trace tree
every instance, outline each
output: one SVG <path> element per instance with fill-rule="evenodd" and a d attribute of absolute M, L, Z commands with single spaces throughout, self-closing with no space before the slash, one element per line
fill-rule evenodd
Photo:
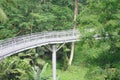
<path fill-rule="evenodd" d="M 119 44 L 119 39 L 120 41 L 119 37 L 120 33 L 118 32 L 120 32 L 119 27 L 119 18 L 120 20 L 119 15 L 120 15 L 119 12 L 120 11 L 118 7 L 120 6 L 120 5 L 116 4 L 120 2 L 119 0 L 105 1 L 107 0 L 101 1 L 89 0 L 88 3 L 89 3 L 84 9 L 81 13 L 80 16 L 81 25 L 80 23 L 81 28 L 80 26 L 81 34 L 83 31 L 83 38 L 87 38 L 86 40 L 88 39 L 92 41 L 94 44 L 94 40 L 95 42 L 99 42 L 100 41 L 101 43 L 105 42 L 106 44 L 107 45 L 108 42 L 108 46 L 105 46 L 106 48 L 103 49 L 109 50 L 113 50 L 113 51 L 109 52 L 112 53 L 116 53 L 119 47 L 120 47 Z M 93 38 L 97 34 L 98 38 L 100 35 L 101 39 L 102 40 L 97 40 Z M 87 29 L 88 29 L 88 31 L 84 31 Z M 112 52 L 114 51 L 115 48 L 115 52 Z M 91 28 L 92 32 L 90 30 Z M 109 49 L 106 49 L 107 48 Z"/>
<path fill-rule="evenodd" d="M 120 55 L 119 57 L 120 51 L 120 43 L 119 45 L 120 37 L 120 27 L 119 29 L 120 23 L 119 25 L 120 13 L 119 15 L 120 9 L 119 10 L 120 5 L 117 3 L 120 3 L 120 1 L 118 0 L 87 0 L 86 3 L 88 4 L 83 5 L 81 14 L 80 14 L 78 19 L 80 22 L 79 28 L 81 33 L 82 34 L 80 43 L 81 47 L 79 47 L 79 59 L 83 60 L 84 65 L 85 64 L 88 64 L 95 67 L 95 68 L 91 70 L 95 70 L 96 67 L 98 67 L 100 68 L 98 73 L 99 74 L 96 73 L 96 79 L 99 77 L 101 77 L 97 75 L 100 74 L 98 75 L 103 75 L 99 73 L 100 72 L 102 71 L 104 75 L 105 70 L 106 71 L 110 72 L 105 74 L 105 76 L 101 76 L 102 77 L 100 78 L 109 79 L 118 79 L 118 78 L 119 73 L 116 77 L 114 76 L 110 78 L 109 76 L 112 76 L 112 74 L 109 74 L 114 68 L 114 70 L 118 70 L 119 69 L 118 65 L 120 65 L 119 63 Z M 95 75 L 92 73 L 93 76 L 89 76 L 95 78 Z M 87 72 L 90 73 L 90 72 L 91 71 Z M 106 75 L 107 77 L 105 77 Z"/>
<path fill-rule="evenodd" d="M 75 5 L 74 14 L 74 18 L 73 22 L 74 21 L 73 29 L 73 33 L 74 35 L 74 30 L 77 26 L 76 22 L 76 18 L 78 14 L 78 0 L 75 0 Z M 72 41 L 71 48 L 70 58 L 68 64 L 69 65 L 73 64 L 72 63 L 73 58 L 74 54 L 75 43 L 73 42 Z"/>

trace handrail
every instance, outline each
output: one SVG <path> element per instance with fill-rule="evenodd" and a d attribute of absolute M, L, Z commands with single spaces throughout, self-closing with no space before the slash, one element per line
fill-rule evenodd
<path fill-rule="evenodd" d="M 21 51 L 31 48 L 44 45 L 48 44 L 63 43 L 77 41 L 79 40 L 79 35 L 80 35 L 78 30 L 75 30 L 74 34 L 73 31 L 74 30 L 65 30 L 61 31 L 56 31 L 48 32 L 48 31 L 33 33 L 29 34 L 15 37 L 13 38 L 5 39 L 0 41 L 0 57 L 1 55 L 0 59 L 3 59 L 1 58 L 6 57 Z"/>

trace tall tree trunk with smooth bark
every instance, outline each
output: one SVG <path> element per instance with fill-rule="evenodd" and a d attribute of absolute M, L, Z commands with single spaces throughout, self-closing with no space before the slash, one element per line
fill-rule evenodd
<path fill-rule="evenodd" d="M 73 33 L 74 35 L 74 31 L 77 25 L 76 22 L 76 18 L 78 14 L 78 0 L 75 0 L 75 4 L 74 15 L 74 21 L 73 19 L 74 23 L 73 29 Z M 70 58 L 68 64 L 69 65 L 71 65 L 73 60 L 74 54 L 75 43 L 73 42 L 72 41 L 71 47 L 71 51 Z"/>

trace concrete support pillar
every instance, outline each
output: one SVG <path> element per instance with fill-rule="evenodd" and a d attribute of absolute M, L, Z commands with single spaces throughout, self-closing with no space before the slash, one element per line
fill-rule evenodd
<path fill-rule="evenodd" d="M 57 80 L 56 73 L 56 50 L 57 50 L 55 45 L 52 45 L 52 68 L 53 76 L 53 80 Z"/>

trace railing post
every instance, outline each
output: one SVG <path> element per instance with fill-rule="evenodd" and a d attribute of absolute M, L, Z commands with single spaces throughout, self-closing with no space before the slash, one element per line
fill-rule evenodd
<path fill-rule="evenodd" d="M 72 33 L 74 38 L 75 34 L 74 36 L 75 32 L 75 28 L 73 28 L 73 32 Z"/>
<path fill-rule="evenodd" d="M 52 70 L 53 74 L 53 80 L 56 80 L 56 46 L 54 45 L 52 45 L 52 52 L 53 50 L 52 57 L 52 66 L 53 70 L 52 68 L 53 72 Z"/>
<path fill-rule="evenodd" d="M 2 45 L 0 45 L 0 49 L 2 49 Z"/>
<path fill-rule="evenodd" d="M 16 44 L 16 40 L 15 38 L 13 44 L 14 42 L 14 47 Z"/>
<path fill-rule="evenodd" d="M 14 45 L 14 39 L 12 42 L 12 48 Z"/>

